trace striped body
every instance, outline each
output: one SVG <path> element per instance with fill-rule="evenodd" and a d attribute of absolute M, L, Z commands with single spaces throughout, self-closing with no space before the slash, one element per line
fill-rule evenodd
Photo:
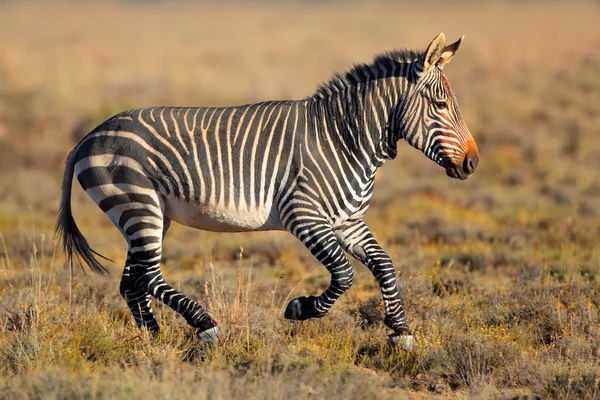
<path fill-rule="evenodd" d="M 386 313 L 385 323 L 397 334 L 409 332 L 392 262 L 376 241 L 362 219 L 368 208 L 373 192 L 375 172 L 385 161 L 396 157 L 398 140 L 404 139 L 446 169 L 448 176 L 464 179 L 474 171 L 478 161 L 477 148 L 460 115 L 455 98 L 442 71 L 443 64 L 451 58 L 461 41 L 445 47 L 443 35 L 437 37 L 425 53 L 401 52 L 378 56 L 372 65 L 358 65 L 344 75 L 338 75 L 309 98 L 296 101 L 273 101 L 233 107 L 155 107 L 125 111 L 102 123 L 85 137 L 68 156 L 58 228 L 62 233 L 69 259 L 76 253 L 97 271 L 102 268 L 75 224 L 70 211 L 70 187 L 73 173 L 87 193 L 109 217 L 128 241 L 129 250 L 120 290 L 139 325 L 157 331 L 158 325 L 151 310 L 150 295 L 156 297 L 174 309 L 201 333 L 213 332 L 217 324 L 203 307 L 164 282 L 160 269 L 162 243 L 172 220 L 199 229 L 221 232 L 288 230 L 331 272 L 331 284 L 320 296 L 299 297 L 290 302 L 285 313 L 286 318 L 301 320 L 325 315 L 333 304 L 353 283 L 353 270 L 344 251 L 361 261 L 373 272 L 381 287 Z"/>
<path fill-rule="evenodd" d="M 139 184 L 137 191 L 144 192 L 168 219 L 196 228 L 214 231 L 284 230 L 278 205 L 289 199 L 292 194 L 303 193 L 306 201 L 328 215 L 334 226 L 364 214 L 372 191 L 375 168 L 361 169 L 350 176 L 328 182 L 331 177 L 344 174 L 340 167 L 352 168 L 351 162 L 340 165 L 340 157 L 330 138 L 323 138 L 328 147 L 323 147 L 315 134 L 320 128 L 318 121 L 308 121 L 308 101 L 282 101 L 237 107 L 215 108 L 182 108 L 160 107 L 126 111 L 101 124 L 77 145 L 75 173 L 86 192 L 106 212 L 111 205 L 131 201 L 126 197 L 132 187 L 114 184 L 118 173 L 131 185 Z M 113 221 L 121 217 L 114 213 Z"/>

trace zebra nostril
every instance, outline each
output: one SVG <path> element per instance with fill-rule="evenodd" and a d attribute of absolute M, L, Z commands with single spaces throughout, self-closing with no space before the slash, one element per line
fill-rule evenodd
<path fill-rule="evenodd" d="M 462 169 L 466 174 L 470 174 L 474 171 L 478 164 L 478 156 L 474 153 L 470 153 L 465 156 L 465 157 L 463 161 Z"/>
<path fill-rule="evenodd" d="M 478 164 L 479 159 L 477 154 L 475 153 L 474 153 L 468 158 L 470 158 L 469 163 L 470 168 L 471 166 L 471 172 L 473 172 L 477 166 Z"/>

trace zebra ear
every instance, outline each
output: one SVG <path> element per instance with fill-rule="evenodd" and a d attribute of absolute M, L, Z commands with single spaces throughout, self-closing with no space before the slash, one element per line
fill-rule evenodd
<path fill-rule="evenodd" d="M 432 67 L 436 65 L 442 54 L 445 49 L 445 37 L 444 33 L 440 33 L 434 38 L 427 48 L 423 60 L 424 71 L 428 71 Z"/>
<path fill-rule="evenodd" d="M 463 35 L 455 42 L 445 47 L 442 52 L 437 62 L 437 65 L 441 67 L 452 59 L 454 55 L 460 46 L 465 36 Z"/>

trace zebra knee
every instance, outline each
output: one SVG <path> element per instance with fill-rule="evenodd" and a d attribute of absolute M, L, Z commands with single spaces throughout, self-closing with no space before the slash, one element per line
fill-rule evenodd
<path fill-rule="evenodd" d="M 151 294 L 150 289 L 152 277 L 154 276 L 153 271 L 154 266 L 141 263 L 137 262 L 133 262 L 130 266 L 129 275 L 127 280 L 121 280 L 121 288 L 125 290 L 136 291 L 141 292 L 145 294 Z"/>
<path fill-rule="evenodd" d="M 350 289 L 353 283 L 354 272 L 351 266 L 348 269 L 340 273 L 332 274 L 332 285 L 341 292 L 340 294 L 344 293 Z"/>
<path fill-rule="evenodd" d="M 123 275 L 122 275 L 119 287 L 119 291 L 122 297 L 127 301 L 128 293 L 135 289 L 130 275 L 130 261 L 128 256 L 127 262 L 124 269 Z"/>
<path fill-rule="evenodd" d="M 151 294 L 152 286 L 152 282 L 156 281 L 161 279 L 156 277 L 161 275 L 160 268 L 160 249 L 155 249 L 151 251 L 139 251 L 132 254 L 129 266 L 129 284 L 134 288 L 147 294 Z"/>

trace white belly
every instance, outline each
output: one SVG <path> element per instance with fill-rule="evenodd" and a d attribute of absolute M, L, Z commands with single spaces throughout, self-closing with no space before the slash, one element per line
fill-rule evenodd
<path fill-rule="evenodd" d="M 235 232 L 269 230 L 283 230 L 277 208 L 270 204 L 265 205 L 259 208 L 251 208 L 243 207 L 239 208 L 205 204 L 197 204 L 180 200 L 170 196 L 164 197 L 165 205 L 165 213 L 168 218 L 172 220 L 188 226 L 203 230 L 219 232 Z"/>

